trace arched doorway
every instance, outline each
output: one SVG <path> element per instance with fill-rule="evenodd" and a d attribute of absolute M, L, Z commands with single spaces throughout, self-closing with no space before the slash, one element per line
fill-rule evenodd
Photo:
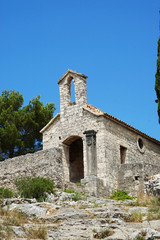
<path fill-rule="evenodd" d="M 66 141 L 65 139 L 64 144 L 68 145 L 70 147 L 68 148 L 69 154 L 68 152 L 69 158 L 69 178 L 71 182 L 78 182 L 82 179 L 84 178 L 84 172 L 83 155 L 83 142 L 81 137 L 77 136 L 71 136 L 73 137 L 69 137 Z"/>

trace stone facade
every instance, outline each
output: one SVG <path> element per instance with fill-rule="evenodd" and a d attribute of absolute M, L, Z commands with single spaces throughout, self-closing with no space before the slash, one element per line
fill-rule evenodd
<path fill-rule="evenodd" d="M 103 193 L 103 191 L 110 193 L 114 190 L 119 188 L 121 189 L 126 188 L 127 180 L 129 175 L 130 183 L 129 191 L 132 193 L 141 189 L 141 182 L 143 182 L 146 177 L 143 171 L 147 171 L 147 175 L 156 174 L 160 167 L 160 142 L 150 137 L 136 129 L 114 117 L 88 104 L 87 105 L 86 86 L 86 82 L 87 76 L 71 70 L 68 70 L 58 82 L 60 90 L 60 113 L 55 116 L 41 131 L 43 134 L 43 150 L 50 149 L 54 147 L 62 149 L 62 157 L 64 176 L 65 181 L 79 182 L 80 181 L 86 184 L 93 193 Z M 75 90 L 75 102 L 71 102 L 71 81 L 73 81 Z"/>
<path fill-rule="evenodd" d="M 17 178 L 30 176 L 31 177 L 39 177 L 37 176 L 49 178 L 55 182 L 55 186 L 59 187 L 63 187 L 64 179 L 62 161 L 62 156 L 61 149 L 52 148 L 50 149 L 44 150 L 37 152 L 33 154 L 28 154 L 17 157 L 10 159 L 8 159 L 0 163 L 0 185 L 1 187 L 5 187 L 13 189 L 15 188 L 14 181 Z"/>

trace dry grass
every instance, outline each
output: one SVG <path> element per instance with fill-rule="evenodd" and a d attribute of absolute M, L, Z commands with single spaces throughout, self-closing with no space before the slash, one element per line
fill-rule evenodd
<path fill-rule="evenodd" d="M 47 229 L 44 227 L 42 226 L 36 229 L 32 228 L 33 229 L 28 229 L 28 231 L 26 233 L 27 238 L 30 239 L 40 239 L 47 240 Z"/>
<path fill-rule="evenodd" d="M 9 226 L 22 226 L 26 223 L 28 223 L 28 220 L 25 214 L 16 210 L 12 210 L 14 211 L 7 211 L 3 214 L 2 218 L 4 221 L 4 225 Z"/>
<path fill-rule="evenodd" d="M 41 207 L 47 209 L 50 215 L 51 214 L 56 214 L 58 211 L 58 209 L 53 209 L 51 206 L 43 204 L 42 205 Z"/>
<path fill-rule="evenodd" d="M 143 221 L 143 217 L 146 215 L 140 212 L 134 211 L 136 212 L 132 212 L 130 216 L 125 217 L 124 220 L 127 222 L 142 222 Z"/>
<path fill-rule="evenodd" d="M 6 226 L 0 225 L 0 239 L 4 239 L 9 240 L 13 239 L 13 233 L 10 227 L 8 226 Z"/>
<path fill-rule="evenodd" d="M 132 201 L 128 203 L 128 206 L 135 206 L 148 207 L 152 207 L 154 205 L 159 205 L 160 207 L 160 203 L 159 200 L 155 197 L 153 197 L 149 195 L 141 195 L 139 196 L 138 196 L 136 201 Z"/>
<path fill-rule="evenodd" d="M 145 231 L 141 231 L 141 233 L 139 233 L 135 240 L 145 240 L 145 239 L 147 232 Z"/>
<path fill-rule="evenodd" d="M 92 236 L 96 239 L 103 239 L 110 236 L 114 234 L 114 231 L 110 229 L 101 230 L 100 232 L 96 232 L 95 228 L 93 231 L 94 232 L 94 236 Z"/>
<path fill-rule="evenodd" d="M 148 221 L 155 220 L 156 220 L 160 219 L 160 200 L 158 198 L 150 196 L 148 196 L 140 195 L 142 196 L 136 199 L 138 200 L 128 203 L 128 206 L 133 206 L 148 207 L 148 212 L 147 217 L 146 215 Z"/>

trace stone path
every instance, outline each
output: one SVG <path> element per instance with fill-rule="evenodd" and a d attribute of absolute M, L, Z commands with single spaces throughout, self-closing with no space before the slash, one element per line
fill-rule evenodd
<path fill-rule="evenodd" d="M 46 237 L 40 238 L 38 239 L 57 240 L 91 240 L 95 239 L 118 240 L 156 240 L 160 239 L 160 220 L 147 221 L 146 216 L 148 212 L 148 207 L 132 207 L 128 206 L 128 202 L 116 201 L 104 198 L 88 197 L 85 201 L 81 200 L 76 202 L 72 201 L 72 198 L 70 194 L 64 194 L 64 196 L 57 199 L 53 196 L 52 203 L 45 202 L 41 203 L 37 203 L 36 201 L 17 199 L 10 200 L 10 202 L 4 201 L 2 205 L 4 210 L 10 209 L 8 211 L 18 210 L 26 214 L 29 222 L 19 226 L 10 226 L 12 231 L 11 238 L 5 238 L 5 231 L 2 230 L 4 237 L 0 239 L 27 240 L 25 239 L 32 239 L 27 235 L 30 230 L 44 228 L 47 234 Z M 134 212 L 143 214 L 143 218 L 142 222 L 128 222 L 128 220 Z M 1 224 L 5 221 L 1 217 Z"/>

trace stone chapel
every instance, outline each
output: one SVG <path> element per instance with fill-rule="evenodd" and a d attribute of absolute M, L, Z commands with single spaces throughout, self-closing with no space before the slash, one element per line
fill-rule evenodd
<path fill-rule="evenodd" d="M 122 121 L 106 113 L 87 103 L 86 82 L 88 76 L 69 69 L 58 81 L 60 92 L 60 112 L 40 131 L 43 135 L 43 149 L 49 149 L 54 147 L 62 149 L 62 157 L 64 177 L 66 182 L 80 182 L 86 186 L 90 192 L 97 193 L 101 193 L 106 192 L 110 193 L 116 189 L 127 190 L 132 193 L 143 191 L 144 181 L 148 179 L 151 175 L 156 174 L 160 172 L 160 142 Z M 71 102 L 71 83 L 74 84 L 75 96 L 75 101 Z"/>

